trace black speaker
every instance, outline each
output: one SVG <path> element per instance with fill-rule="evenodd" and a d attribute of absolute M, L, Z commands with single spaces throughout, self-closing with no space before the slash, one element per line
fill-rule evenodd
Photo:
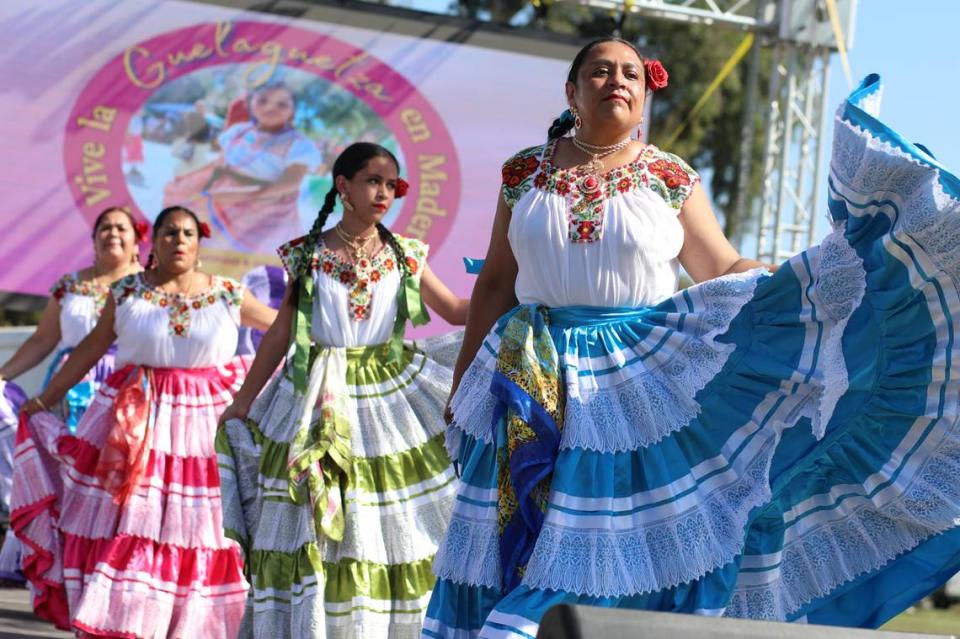
<path fill-rule="evenodd" d="M 540 624 L 536 639 L 930 639 L 933 635 L 845 628 L 826 626 L 722 618 L 684 614 L 642 611 L 571 605 L 559 605 L 548 610 Z"/>

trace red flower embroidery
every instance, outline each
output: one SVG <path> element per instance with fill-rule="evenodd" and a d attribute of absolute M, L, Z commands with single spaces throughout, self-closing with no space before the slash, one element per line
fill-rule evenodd
<path fill-rule="evenodd" d="M 162 297 L 158 301 L 158 305 L 162 308 L 166 308 L 168 304 L 168 300 L 167 299 Z"/>
<path fill-rule="evenodd" d="M 321 269 L 322 267 L 323 272 L 328 274 L 332 272 L 334 265 L 330 262 L 324 261 L 326 262 L 323 262 Z"/>
<path fill-rule="evenodd" d="M 387 271 L 392 271 L 395 267 L 395 265 L 392 259 L 388 258 L 384 261 L 384 266 Z"/>
<path fill-rule="evenodd" d="M 537 175 L 534 179 L 533 183 L 536 188 L 540 189 L 544 188 L 547 184 L 547 178 L 546 174 L 541 172 L 537 174 Z"/>
<path fill-rule="evenodd" d="M 370 273 L 370 280 L 375 283 L 381 280 L 381 273 L 377 270 L 375 270 Z"/>
<path fill-rule="evenodd" d="M 199 310 L 202 306 L 201 302 L 199 300 L 195 300 L 192 304 L 192 308 Z"/>
<path fill-rule="evenodd" d="M 629 178 L 623 178 L 618 181 L 617 186 L 618 191 L 622 193 L 628 192 L 632 186 L 631 182 Z"/>
<path fill-rule="evenodd" d="M 589 241 L 594 231 L 595 227 L 594 223 L 590 221 L 581 221 L 576 229 L 581 240 L 585 241 Z"/>
<path fill-rule="evenodd" d="M 660 178 L 669 189 L 675 189 L 681 186 L 688 186 L 691 182 L 690 177 L 678 163 L 664 159 L 659 159 L 649 164 L 649 169 L 650 173 Z"/>
<path fill-rule="evenodd" d="M 503 166 L 502 173 L 503 184 L 509 187 L 514 187 L 519 186 L 522 182 L 536 171 L 539 166 L 539 160 L 534 156 L 529 156 L 525 158 L 515 158 L 509 161 Z"/>
<path fill-rule="evenodd" d="M 415 274 L 418 272 L 419 266 L 418 262 L 412 257 L 406 255 L 406 263 L 408 267 L 411 274 Z"/>
<path fill-rule="evenodd" d="M 556 186 L 556 190 L 557 194 L 563 196 L 567 195 L 570 191 L 570 184 L 564 181 L 559 181 Z"/>
<path fill-rule="evenodd" d="M 183 335 L 184 331 L 184 326 L 181 324 L 178 324 L 174 325 L 173 329 L 176 335 Z"/>
<path fill-rule="evenodd" d="M 353 272 L 344 270 L 340 272 L 339 277 L 341 283 L 348 284 L 354 282 L 355 276 Z"/>

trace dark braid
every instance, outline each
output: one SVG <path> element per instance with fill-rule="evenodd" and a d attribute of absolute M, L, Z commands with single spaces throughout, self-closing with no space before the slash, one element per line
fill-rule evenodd
<path fill-rule="evenodd" d="M 548 131 L 548 138 L 550 140 L 563 137 L 574 127 L 575 119 L 570 111 L 566 109 L 561 116 L 555 119 Z"/>
<path fill-rule="evenodd" d="M 573 59 L 567 78 L 569 83 L 577 84 L 577 76 L 590 51 L 598 45 L 610 42 L 622 44 L 630 47 L 643 63 L 644 57 L 635 44 L 622 38 L 614 36 L 610 36 L 594 40 L 584 46 Z M 574 126 L 574 119 L 568 110 L 553 122 L 548 131 L 548 140 L 565 136 Z"/>
<path fill-rule="evenodd" d="M 312 248 L 318 244 L 320 236 L 329 216 L 333 212 L 338 193 L 336 186 L 332 186 L 325 196 L 323 205 L 308 233 L 306 243 L 307 246 Z"/>
<path fill-rule="evenodd" d="M 377 229 L 382 242 L 389 245 L 396 255 L 398 264 L 398 268 L 402 280 L 410 275 L 410 269 L 407 263 L 405 252 L 397 236 L 390 231 L 384 224 L 378 222 Z"/>

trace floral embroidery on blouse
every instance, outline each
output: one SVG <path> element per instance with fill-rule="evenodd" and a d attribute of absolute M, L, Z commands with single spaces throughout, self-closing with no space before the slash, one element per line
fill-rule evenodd
<path fill-rule="evenodd" d="M 504 165 L 504 193 L 509 205 L 513 206 L 523 193 L 533 188 L 557 194 L 569 199 L 568 220 L 568 237 L 572 243 L 591 243 L 602 239 L 604 202 L 620 194 L 643 188 L 653 191 L 671 208 L 679 210 L 699 179 L 697 173 L 678 156 L 663 151 L 652 145 L 646 146 L 633 161 L 594 178 L 575 169 L 562 169 L 553 165 L 552 159 L 558 140 L 554 139 L 544 146 L 525 150 L 512 158 Z M 539 154 L 540 158 L 530 162 L 527 156 Z"/>
<path fill-rule="evenodd" d="M 102 313 L 110 293 L 110 287 L 90 281 L 80 281 L 75 274 L 66 274 L 54 283 L 50 290 L 50 294 L 59 302 L 63 301 L 64 297 L 68 294 L 94 298 L 94 307 L 98 316 Z"/>
<path fill-rule="evenodd" d="M 201 294 L 189 296 L 167 293 L 146 283 L 141 274 L 133 274 L 122 279 L 111 285 L 118 306 L 131 297 L 139 298 L 167 311 L 169 316 L 169 334 L 173 336 L 185 337 L 189 335 L 193 312 L 209 307 L 222 300 L 230 306 L 241 307 L 243 300 L 243 286 L 233 279 L 213 275 L 210 287 Z"/>
<path fill-rule="evenodd" d="M 312 271 L 324 273 L 348 288 L 348 307 L 352 321 L 369 320 L 375 285 L 397 267 L 397 257 L 391 246 L 386 246 L 371 258 L 366 258 L 355 264 L 342 258 L 336 253 L 326 248 L 321 238 L 319 247 L 310 256 L 303 236 L 281 246 L 278 250 L 281 260 L 291 277 L 299 276 L 307 264 Z M 418 240 L 396 235 L 405 253 L 407 267 L 412 276 L 420 277 L 429 247 Z"/>
<path fill-rule="evenodd" d="M 536 172 L 539 167 L 544 145 L 524 149 L 505 162 L 502 168 L 502 180 L 504 200 L 512 208 L 524 193 L 531 189 L 530 177 Z"/>

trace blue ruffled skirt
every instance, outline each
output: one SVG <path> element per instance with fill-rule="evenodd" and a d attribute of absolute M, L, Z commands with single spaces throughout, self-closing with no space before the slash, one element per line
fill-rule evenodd
<path fill-rule="evenodd" d="M 454 400 L 448 446 L 463 474 L 454 514 L 433 568 L 438 578 L 424 625 L 424 637 L 534 637 L 542 615 L 552 604 L 572 603 L 855 626 L 877 627 L 960 570 L 960 442 L 958 374 L 953 366 L 956 319 L 960 319 L 960 180 L 870 115 L 879 95 L 878 77 L 870 76 L 838 113 L 828 203 L 835 230 L 821 244 L 792 258 L 773 275 L 757 271 L 705 282 L 647 309 L 549 309 L 521 306 L 500 319 L 464 377 Z"/>

